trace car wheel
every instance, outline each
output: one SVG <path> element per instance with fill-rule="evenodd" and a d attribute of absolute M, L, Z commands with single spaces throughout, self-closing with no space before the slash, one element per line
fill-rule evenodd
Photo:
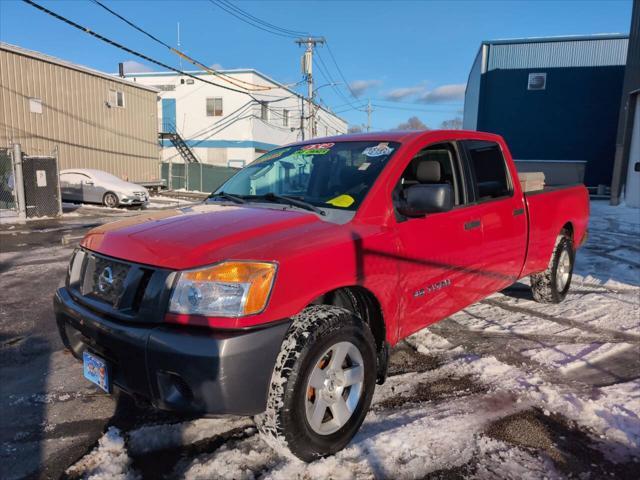
<path fill-rule="evenodd" d="M 360 427 L 368 411 L 376 383 L 376 361 L 375 342 L 369 327 L 359 318 L 346 309 L 324 305 L 315 305 L 308 308 L 295 317 L 284 341 L 274 369 L 269 391 L 266 412 L 255 419 L 264 440 L 277 450 L 308 462 L 338 452 L 348 444 Z"/>
<path fill-rule="evenodd" d="M 543 272 L 531 275 L 531 287 L 533 296 L 536 301 L 542 303 L 560 303 L 566 296 L 571 284 L 575 257 L 575 253 L 572 240 L 570 236 L 563 233 L 558 239 L 550 260 L 548 268 Z"/>
<path fill-rule="evenodd" d="M 117 195 L 111 192 L 107 192 L 103 197 L 103 203 L 106 207 L 110 208 L 114 208 L 118 206 L 119 202 Z"/>

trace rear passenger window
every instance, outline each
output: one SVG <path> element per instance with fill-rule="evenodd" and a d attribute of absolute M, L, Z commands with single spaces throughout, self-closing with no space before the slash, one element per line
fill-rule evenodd
<path fill-rule="evenodd" d="M 499 145 L 493 142 L 481 141 L 466 141 L 465 144 L 469 160 L 469 164 L 475 183 L 475 193 L 476 199 L 480 202 L 511 195 L 511 189 L 505 161 Z"/>

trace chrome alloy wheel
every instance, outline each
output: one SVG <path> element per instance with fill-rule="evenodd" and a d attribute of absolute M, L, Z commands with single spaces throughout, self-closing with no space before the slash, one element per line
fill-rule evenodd
<path fill-rule="evenodd" d="M 329 435 L 336 432 L 348 422 L 356 408 L 363 392 L 364 380 L 364 364 L 362 355 L 356 346 L 347 341 L 335 344 L 325 351 L 313 367 L 307 384 L 305 406 L 307 422 L 314 432 L 320 435 Z"/>
<path fill-rule="evenodd" d="M 566 286 L 571 272 L 571 259 L 568 250 L 564 249 L 561 254 L 559 259 L 558 264 L 556 275 L 556 286 L 558 291 L 562 292 Z"/>

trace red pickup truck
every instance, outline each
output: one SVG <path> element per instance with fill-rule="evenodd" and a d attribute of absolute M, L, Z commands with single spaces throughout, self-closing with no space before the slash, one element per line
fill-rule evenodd
<path fill-rule="evenodd" d="M 384 382 L 390 347 L 403 338 L 529 276 L 536 301 L 561 302 L 569 289 L 576 250 L 586 241 L 589 207 L 587 190 L 580 185 L 524 193 L 506 143 L 499 136 L 471 131 L 431 131 L 350 135 L 298 143 L 271 151 L 233 176 L 202 204 L 141 215 L 95 228 L 86 235 L 71 261 L 65 286 L 53 298 L 58 327 L 65 345 L 84 363 L 84 375 L 109 393 L 115 387 L 154 407 L 207 415 L 228 414 L 254 415 L 264 439 L 307 461 L 337 452 L 355 435 L 368 410 L 376 382 Z"/>

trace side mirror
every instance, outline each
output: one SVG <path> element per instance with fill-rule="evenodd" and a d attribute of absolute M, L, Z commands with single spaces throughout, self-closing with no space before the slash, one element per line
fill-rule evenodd
<path fill-rule="evenodd" d="M 83 182 L 85 186 L 86 185 L 89 186 L 93 186 L 94 184 L 94 182 L 90 180 L 88 180 Z"/>
<path fill-rule="evenodd" d="M 405 190 L 405 198 L 398 207 L 400 213 L 408 217 L 418 217 L 423 216 L 429 213 L 436 213 L 445 212 L 450 210 L 454 207 L 452 186 L 449 184 L 417 184 L 411 186 Z"/>

